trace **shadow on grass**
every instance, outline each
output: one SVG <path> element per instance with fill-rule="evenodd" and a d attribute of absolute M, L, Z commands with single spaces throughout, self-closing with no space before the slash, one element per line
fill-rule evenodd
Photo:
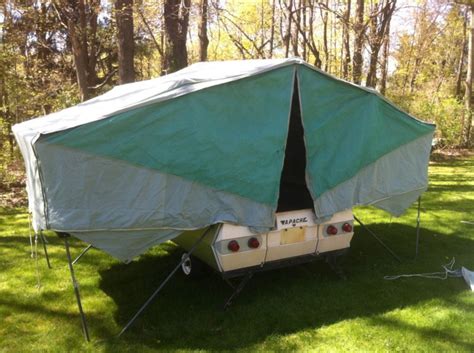
<path fill-rule="evenodd" d="M 107 347 L 112 353 L 122 341 L 132 344 L 140 344 L 165 350 L 188 349 L 220 350 L 234 348 L 248 348 L 263 341 L 270 336 L 291 334 L 306 329 L 315 329 L 345 320 L 357 318 L 376 318 L 376 325 L 385 325 L 389 330 L 398 324 L 379 316 L 392 310 L 436 299 L 450 303 L 452 296 L 466 289 L 464 282 L 458 278 L 442 282 L 426 279 L 407 279 L 396 281 L 385 281 L 382 276 L 406 273 L 431 272 L 441 270 L 441 265 L 448 262 L 452 256 L 456 256 L 457 264 L 473 267 L 472 258 L 474 242 L 460 237 L 435 235 L 428 229 L 421 229 L 421 246 L 418 261 L 413 261 L 416 231 L 414 227 L 395 224 L 374 224 L 369 227 L 380 234 L 405 261 L 401 264 L 396 263 L 373 238 L 358 227 L 344 266 L 348 275 L 348 280 L 340 280 L 324 262 L 316 262 L 306 265 L 258 274 L 251 281 L 231 308 L 224 313 L 221 306 L 232 291 L 218 275 L 211 274 L 198 280 L 188 280 L 180 273 L 170 282 L 129 331 L 118 341 L 111 342 Z M 179 261 L 181 252 L 177 247 L 167 244 L 165 247 L 170 256 L 155 256 L 147 255 L 128 265 L 116 264 L 101 272 L 100 288 L 115 301 L 117 309 L 115 317 L 119 325 L 124 325 Z M 414 330 L 427 340 L 434 338 L 450 341 L 455 349 L 474 350 L 474 344 L 466 343 L 454 335 L 434 329 L 411 327 L 400 327 L 404 330 Z M 458 302 L 463 310 L 473 310 Z"/>

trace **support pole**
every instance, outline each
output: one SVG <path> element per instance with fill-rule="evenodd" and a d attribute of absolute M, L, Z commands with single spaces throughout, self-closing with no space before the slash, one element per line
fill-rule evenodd
<path fill-rule="evenodd" d="M 416 243 L 415 256 L 415 260 L 417 259 L 419 250 L 419 245 L 420 227 L 420 219 L 421 201 L 421 195 L 418 199 L 417 219 L 416 234 Z"/>
<path fill-rule="evenodd" d="M 234 291 L 230 297 L 228 299 L 224 305 L 224 310 L 225 310 L 231 305 L 233 301 L 240 293 L 248 282 L 253 276 L 253 272 L 251 271 L 250 270 L 240 282 L 238 286 L 234 289 Z"/>
<path fill-rule="evenodd" d="M 370 234 L 392 255 L 400 264 L 402 262 L 400 258 L 396 255 L 394 251 L 389 248 L 377 235 L 366 226 L 354 215 L 354 219 Z"/>
<path fill-rule="evenodd" d="M 142 313 L 154 299 L 157 295 L 173 276 L 185 261 L 187 261 L 198 245 L 205 237 L 209 232 L 213 226 L 209 226 L 203 233 L 200 237 L 193 245 L 188 253 L 184 254 L 177 266 L 173 269 L 165 279 L 154 292 L 149 298 L 136 313 L 123 328 L 120 332 L 117 337 L 120 337 L 135 321 Z"/>
<path fill-rule="evenodd" d="M 89 244 L 86 248 L 82 250 L 82 251 L 72 262 L 73 266 L 74 265 L 79 261 L 81 257 L 85 255 L 92 247 L 92 244 Z"/>
<path fill-rule="evenodd" d="M 86 320 L 85 315 L 83 311 L 80 294 L 79 290 L 79 286 L 76 280 L 73 266 L 69 248 L 68 235 L 62 235 L 64 238 L 66 253 L 72 281 L 77 302 L 81 318 L 82 328 L 85 339 L 89 342 L 90 340 L 87 323 Z"/>
<path fill-rule="evenodd" d="M 48 268 L 50 269 L 52 268 L 50 262 L 49 255 L 47 249 L 47 242 L 45 237 L 42 231 L 39 231 L 40 238 L 43 246 L 44 251 L 47 264 Z"/>

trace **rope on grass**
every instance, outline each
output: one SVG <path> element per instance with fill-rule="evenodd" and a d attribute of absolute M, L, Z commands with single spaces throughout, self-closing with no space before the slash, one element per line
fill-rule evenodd
<path fill-rule="evenodd" d="M 402 278 L 407 278 L 416 277 L 434 279 L 446 280 L 447 278 L 456 277 L 462 277 L 462 273 L 461 269 L 453 269 L 455 262 L 454 256 L 451 261 L 446 264 L 441 266 L 444 271 L 440 272 L 423 273 L 413 274 L 405 274 L 390 276 L 384 276 L 384 280 L 394 280 Z"/>

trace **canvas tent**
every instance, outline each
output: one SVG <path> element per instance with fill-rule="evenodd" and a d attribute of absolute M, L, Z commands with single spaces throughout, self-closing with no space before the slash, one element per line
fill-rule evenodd
<path fill-rule="evenodd" d="M 198 63 L 175 73 L 152 80 L 118 86 L 105 94 L 67 109 L 13 126 L 13 130 L 26 163 L 29 206 L 35 231 L 47 229 L 69 233 L 127 262 L 154 245 L 173 238 L 184 230 L 201 228 L 221 221 L 248 226 L 255 231 L 264 232 L 273 228 L 283 181 L 291 179 L 291 156 L 304 156 L 300 176 L 318 220 L 326 219 L 335 213 L 359 204 L 371 204 L 398 216 L 427 189 L 427 168 L 434 126 L 416 119 L 396 107 L 375 91 L 337 79 L 297 58 L 277 60 L 259 60 Z M 288 129 L 294 123 L 302 138 L 294 138 Z"/>

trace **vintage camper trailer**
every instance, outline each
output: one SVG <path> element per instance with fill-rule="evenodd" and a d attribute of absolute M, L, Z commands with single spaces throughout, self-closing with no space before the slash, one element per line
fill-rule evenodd
<path fill-rule="evenodd" d="M 281 245 L 303 239 L 301 234 L 277 222 L 287 211 L 312 210 L 313 216 L 308 216 L 307 229 L 319 229 L 343 211 L 344 221 L 352 222 L 348 212 L 354 205 L 369 204 L 399 215 L 427 189 L 427 168 L 434 125 L 420 121 L 397 108 L 374 90 L 349 83 L 331 76 L 297 58 L 284 59 L 212 62 L 199 63 L 172 74 L 152 80 L 118 86 L 105 94 L 67 109 L 15 125 L 13 130 L 26 163 L 29 204 L 34 231 L 49 230 L 70 234 L 127 263 L 153 246 L 177 237 L 185 231 L 202 229 L 212 225 L 225 224 L 219 234 L 220 238 L 235 226 L 242 226 L 260 237 L 268 260 L 272 257 L 271 243 L 281 231 L 292 235 L 278 236 Z M 305 234 L 304 241 L 328 242 L 324 229 L 318 233 Z"/>
<path fill-rule="evenodd" d="M 25 161 L 30 212 L 34 231 L 51 230 L 63 236 L 73 236 L 125 262 L 131 261 L 154 245 L 173 240 L 188 250 L 182 261 L 184 271 L 192 273 L 192 263 L 187 262 L 190 251 L 226 277 L 252 272 L 248 270 L 270 267 L 349 248 L 353 232 L 352 206 L 371 205 L 385 210 L 396 216 L 401 215 L 428 187 L 427 170 L 434 125 L 416 119 L 395 106 L 375 90 L 340 80 L 297 58 L 284 59 L 212 62 L 194 64 L 178 72 L 151 80 L 122 85 L 98 97 L 61 111 L 15 125 L 13 131 Z M 74 285 L 81 312 L 78 288 Z M 73 266 L 70 260 L 71 274 L 74 282 Z M 68 242 L 64 239 L 69 260 Z"/>

